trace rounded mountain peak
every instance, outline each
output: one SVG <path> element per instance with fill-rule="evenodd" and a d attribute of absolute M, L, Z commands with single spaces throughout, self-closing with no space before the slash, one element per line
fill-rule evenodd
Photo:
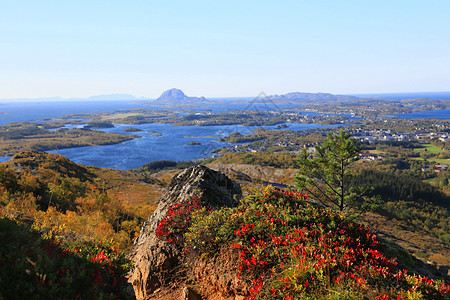
<path fill-rule="evenodd" d="M 156 100 L 183 100 L 189 98 L 179 89 L 173 88 L 162 93 L 160 97 Z"/>

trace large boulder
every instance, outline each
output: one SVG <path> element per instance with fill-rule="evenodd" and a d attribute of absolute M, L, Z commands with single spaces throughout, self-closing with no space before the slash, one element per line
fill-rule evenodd
<path fill-rule="evenodd" d="M 141 230 L 140 235 L 135 242 L 132 252 L 130 256 L 135 262 L 135 267 L 130 275 L 129 281 L 133 286 L 135 293 L 137 299 L 147 299 L 157 290 L 161 287 L 169 285 L 179 269 L 181 254 L 180 249 L 173 245 L 161 240 L 156 237 L 155 231 L 159 223 L 167 214 L 169 207 L 177 203 L 189 200 L 195 195 L 199 196 L 199 201 L 204 205 L 215 209 L 226 206 L 231 207 L 238 205 L 237 198 L 242 196 L 241 188 L 238 184 L 222 173 L 210 169 L 204 166 L 195 166 L 185 170 L 173 178 L 166 195 L 161 198 L 157 208 L 153 214 L 144 224 Z"/>

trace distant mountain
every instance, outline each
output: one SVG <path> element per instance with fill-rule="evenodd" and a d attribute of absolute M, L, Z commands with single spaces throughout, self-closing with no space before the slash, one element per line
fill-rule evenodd
<path fill-rule="evenodd" d="M 184 92 L 179 89 L 173 88 L 162 93 L 160 97 L 151 103 L 154 104 L 161 105 L 182 106 L 186 106 L 204 104 L 210 102 L 203 97 L 188 97 Z"/>
<path fill-rule="evenodd" d="M 107 100 L 143 100 L 143 98 L 138 98 L 130 94 L 110 94 L 106 95 L 101 95 L 91 96 L 87 98 L 84 99 L 86 100 L 98 101 Z"/>
<path fill-rule="evenodd" d="M 275 101 L 298 102 L 321 102 L 336 101 L 357 100 L 361 98 L 355 96 L 341 95 L 336 95 L 328 93 L 310 93 L 296 92 L 293 92 L 282 95 L 272 95 L 267 97 Z"/>
<path fill-rule="evenodd" d="M 189 98 L 184 94 L 184 92 L 178 89 L 174 88 L 173 88 L 162 93 L 160 97 L 155 100 L 158 101 L 182 101 Z"/>
<path fill-rule="evenodd" d="M 85 98 L 67 98 L 57 97 L 35 98 L 26 98 L 4 99 L 0 99 L 0 101 L 10 102 L 11 101 L 15 101 L 38 102 L 53 102 L 76 101 L 107 101 L 130 100 L 134 101 L 145 100 L 150 100 L 146 97 L 136 97 L 130 94 L 108 94 L 106 95 L 100 95 L 92 96 Z"/>

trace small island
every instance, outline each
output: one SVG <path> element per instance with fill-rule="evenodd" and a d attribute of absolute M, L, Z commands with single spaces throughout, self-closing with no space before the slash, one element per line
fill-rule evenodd
<path fill-rule="evenodd" d="M 289 127 L 289 126 L 285 124 L 282 124 L 277 126 L 276 125 L 275 129 L 284 129 Z"/>
<path fill-rule="evenodd" d="M 85 128 L 92 129 L 97 128 L 95 129 L 108 128 L 114 128 L 114 126 L 111 121 L 96 120 L 88 122 L 88 124 L 83 127 Z"/>
<path fill-rule="evenodd" d="M 193 141 L 187 144 L 188 145 L 202 145 L 200 144 L 202 143 Z"/>
<path fill-rule="evenodd" d="M 219 142 L 224 142 L 236 144 L 248 143 L 258 141 L 262 139 L 263 139 L 263 137 L 257 134 L 255 135 L 248 135 L 244 136 L 240 133 L 238 132 L 234 132 L 235 133 L 231 133 L 229 136 L 222 138 L 219 139 Z"/>
<path fill-rule="evenodd" d="M 123 132 L 139 132 L 144 131 L 138 128 L 133 127 L 129 127 L 129 128 L 124 129 Z"/>

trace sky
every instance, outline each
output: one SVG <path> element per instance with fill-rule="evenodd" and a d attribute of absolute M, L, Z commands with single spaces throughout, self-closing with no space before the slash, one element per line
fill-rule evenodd
<path fill-rule="evenodd" d="M 86 97 L 94 95 L 124 93 L 142 97 L 156 98 L 165 90 L 176 87 L 182 89 L 188 96 L 222 97 L 255 96 L 263 92 L 269 95 L 291 92 L 327 92 L 337 94 L 450 91 L 450 0 L 402 0 L 350 1 L 344 0 L 246 1 L 146 0 L 71 1 L 51 0 L 0 0 L 0 99 L 52 97 Z"/>

